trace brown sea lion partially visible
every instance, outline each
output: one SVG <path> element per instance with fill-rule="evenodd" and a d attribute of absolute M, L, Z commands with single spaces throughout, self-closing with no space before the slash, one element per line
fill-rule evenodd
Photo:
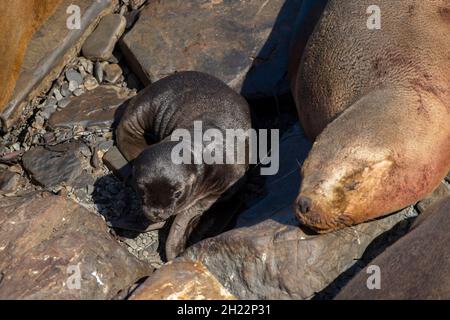
<path fill-rule="evenodd" d="M 194 122 L 201 121 L 205 134 L 208 129 L 218 130 L 225 136 L 228 129 L 236 129 L 245 132 L 251 129 L 250 110 L 246 100 L 217 78 L 200 72 L 186 71 L 169 76 L 150 85 L 130 101 L 121 119 L 116 131 L 118 147 L 127 159 L 133 162 L 132 182 L 142 200 L 144 214 L 153 222 L 165 221 L 175 216 L 166 243 L 166 255 L 169 260 L 174 258 L 184 250 L 188 237 L 201 215 L 238 181 L 245 174 L 250 156 L 244 158 L 244 163 L 237 162 L 229 165 L 223 158 L 225 164 L 207 164 L 203 160 L 199 163 L 175 163 L 171 153 L 180 142 L 172 140 L 172 135 L 176 129 L 186 129 L 193 139 L 196 134 Z M 204 142 L 204 147 L 222 143 L 213 138 L 212 142 Z M 188 140 L 190 153 L 197 155 L 195 149 Z M 227 138 L 223 143 L 224 153 L 229 146 Z M 249 142 L 248 137 L 243 135 L 237 139 Z M 236 156 L 236 148 L 232 153 Z"/>
<path fill-rule="evenodd" d="M 0 33 L 0 63 L 2 67 L 0 69 L 0 111 L 4 108 L 14 89 L 15 83 L 19 76 L 20 70 L 27 47 L 29 41 L 35 32 L 54 12 L 62 0 L 21 0 L 7 1 L 0 1 L 0 11 L 2 15 Z"/>
<path fill-rule="evenodd" d="M 369 263 L 368 267 L 376 265 L 378 271 L 373 271 L 366 268 L 357 274 L 342 290 L 335 298 L 340 299 L 450 299 L 450 197 L 447 197 L 429 208 L 424 214 L 425 218 L 419 217 L 420 222 L 414 225 L 410 232 L 391 246 L 384 252 Z M 376 283 L 370 279 L 371 276 L 379 276 L 379 281 L 376 287 L 371 286 Z"/>
<path fill-rule="evenodd" d="M 417 0 L 394 1 L 388 0 L 376 0 L 342 1 L 330 0 L 306 47 L 299 69 L 292 86 L 300 120 L 308 137 L 316 141 L 302 168 L 303 179 L 299 195 L 295 203 L 297 214 L 302 223 L 319 232 L 325 232 L 356 224 L 394 212 L 418 201 L 436 188 L 450 168 L 450 36 L 450 1 L 442 0 L 427 1 Z M 367 22 L 372 5 L 377 5 L 381 15 L 381 29 L 369 29 Z"/>

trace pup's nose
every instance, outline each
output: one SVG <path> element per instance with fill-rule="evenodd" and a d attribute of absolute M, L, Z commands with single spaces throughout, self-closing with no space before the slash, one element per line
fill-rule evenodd
<path fill-rule="evenodd" d="M 312 202 L 310 198 L 304 196 L 300 196 L 297 201 L 297 204 L 299 208 L 301 213 L 305 214 L 309 212 L 311 209 L 311 204 Z"/>

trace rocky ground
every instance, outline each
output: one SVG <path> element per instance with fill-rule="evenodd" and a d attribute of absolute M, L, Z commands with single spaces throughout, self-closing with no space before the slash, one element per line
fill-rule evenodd
<path fill-rule="evenodd" d="M 114 145 L 112 124 L 117 107 L 143 87 L 140 82 L 127 66 L 120 51 L 115 49 L 116 42 L 130 24 L 124 17 L 134 14 L 145 1 L 123 1 L 115 14 L 103 20 L 100 25 L 107 24 L 104 28 L 91 35 L 88 58 L 84 57 L 85 46 L 80 55 L 69 62 L 53 84 L 49 92 L 30 101 L 26 108 L 29 118 L 20 126 L 0 137 L 0 197 L 9 197 L 28 191 L 47 191 L 70 198 L 101 217 L 111 225 L 116 221 L 134 215 L 138 216 L 139 206 L 133 190 L 112 173 L 113 164 L 106 166 L 103 157 Z M 127 237 L 125 231 L 119 240 L 132 254 L 155 267 L 161 266 L 159 235 L 157 230 L 140 234 L 136 237 Z M 107 35 L 109 43 L 98 45 L 99 39 L 104 40 Z"/>
<path fill-rule="evenodd" d="M 127 181 L 129 166 L 114 144 L 114 126 L 128 100 L 147 84 L 177 70 L 194 69 L 215 74 L 234 88 L 246 93 L 252 109 L 254 128 L 279 128 L 285 145 L 280 155 L 285 164 L 278 176 L 267 179 L 259 175 L 259 166 L 251 167 L 242 190 L 232 201 L 239 204 L 232 212 L 239 213 L 225 228 L 228 232 L 193 248 L 185 255 L 195 260 L 206 257 L 202 262 L 234 296 L 246 298 L 329 298 L 334 296 L 347 280 L 380 250 L 407 231 L 408 221 L 426 208 L 433 199 L 429 199 L 384 220 L 334 235 L 311 239 L 293 223 L 291 212 L 286 211 L 299 187 L 298 163 L 306 157 L 310 145 L 299 129 L 294 103 L 286 90 L 285 72 L 273 73 L 274 65 L 286 72 L 286 59 L 274 63 L 276 57 L 287 56 L 286 27 L 294 19 L 289 8 L 282 7 L 287 14 L 276 16 L 284 1 L 272 1 L 259 7 L 256 0 L 247 8 L 234 8 L 249 25 L 230 25 L 226 23 L 213 23 L 214 11 L 230 15 L 229 9 L 217 1 L 202 5 L 197 2 L 173 1 L 167 6 L 159 1 L 121 0 L 86 39 L 78 54 L 70 59 L 53 79 L 49 90 L 32 98 L 22 110 L 22 121 L 0 136 L 0 262 L 0 297 L 41 298 L 51 297 L 82 298 L 124 298 L 133 283 L 164 265 L 164 239 L 168 230 L 164 224 L 148 226 L 141 214 L 139 201 Z M 65 278 L 53 270 L 56 264 L 61 268 L 70 262 L 89 265 L 89 289 L 76 295 L 60 292 L 57 285 Z M 17 284 L 17 278 L 38 275 L 40 280 L 54 279 L 55 286 L 40 281 L 41 291 L 33 292 L 33 285 Z M 162 11 L 172 12 L 175 5 L 192 12 L 192 16 L 183 16 L 186 34 L 179 35 L 180 17 L 157 13 Z M 280 238 L 299 241 L 297 258 L 307 261 L 301 269 L 293 265 L 288 243 Z M 449 193 L 449 176 L 434 196 L 439 197 Z M 278 261 L 279 273 L 265 266 L 267 256 Z M 36 263 L 21 254 L 31 249 L 40 266 L 36 272 Z M 195 33 L 199 23 L 190 25 L 191 19 L 205 23 L 204 33 Z M 298 284 L 294 279 L 309 278 L 309 284 Z M 236 39 L 225 47 L 224 39 Z M 246 259 L 237 261 L 230 252 Z M 234 275 L 237 280 L 233 282 L 224 276 Z M 183 47 L 183 55 L 175 51 L 176 47 Z M 208 252 L 210 246 L 220 248 Z M 68 199 L 84 208 L 76 207 Z M 22 244 L 31 242 L 31 248 Z M 314 250 L 312 257 L 305 257 Z M 250 76 L 243 79 L 248 70 Z"/>

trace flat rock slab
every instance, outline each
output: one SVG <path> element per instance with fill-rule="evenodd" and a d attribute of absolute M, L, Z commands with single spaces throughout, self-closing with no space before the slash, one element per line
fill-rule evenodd
<path fill-rule="evenodd" d="M 119 14 L 111 14 L 104 17 L 100 22 L 94 31 L 87 39 L 82 48 L 82 53 L 84 57 L 93 60 L 108 60 L 112 55 L 115 46 L 118 40 L 125 30 L 126 24 L 126 18 Z"/>
<path fill-rule="evenodd" d="M 117 0 L 62 0 L 51 15 L 33 35 L 26 45 L 23 60 L 16 66 L 19 71 L 19 75 L 13 85 L 14 89 L 12 94 L 6 102 L 0 105 L 0 119 L 4 130 L 10 128 L 21 116 L 28 101 L 50 89 L 52 84 L 69 60 L 76 56 L 85 40 L 95 27 L 101 18 L 112 11 L 117 3 Z M 72 29 L 67 28 L 67 21 L 69 16 L 66 12 L 70 5 L 77 5 L 81 12 L 81 29 Z M 30 15 L 35 15 L 34 11 L 31 11 Z"/>
<path fill-rule="evenodd" d="M 228 292 L 201 263 L 197 263 L 186 261 L 177 261 L 168 263 L 161 269 L 147 279 L 145 283 L 138 288 L 130 297 L 131 300 L 226 300 L 232 300 L 236 299 L 233 295 Z"/>
<path fill-rule="evenodd" d="M 0 284 L 0 299 L 110 299 L 133 284 L 136 280 L 151 273 L 147 266 L 134 258 L 111 237 L 103 220 L 99 217 L 67 199 L 47 193 L 30 193 L 19 197 L 3 198 L 0 202 L 0 269 L 2 273 L 2 280 Z"/>
<path fill-rule="evenodd" d="M 178 0 L 150 1 L 141 13 L 138 21 L 120 43 L 127 59 L 135 72 L 144 84 L 156 81 L 177 71 L 190 70 L 202 71 L 218 77 L 233 88 L 247 96 L 258 95 L 273 95 L 287 71 L 289 44 L 295 23 L 302 1 L 266 0 L 233 1 L 213 0 L 209 1 L 199 0 L 190 1 Z M 252 66 L 251 72 L 247 74 Z"/>
<path fill-rule="evenodd" d="M 367 283 L 374 284 L 374 281 L 368 281 L 369 277 L 377 276 L 373 270 L 365 268 L 359 272 L 337 296 L 339 300 L 357 299 L 372 300 L 399 300 L 450 299 L 450 196 L 435 203 L 427 209 L 425 213 L 415 221 L 411 231 L 392 245 L 384 252 L 369 263 L 368 267 L 375 266 L 379 268 L 379 288 L 369 290 Z"/>
<path fill-rule="evenodd" d="M 130 176 L 132 171 L 131 166 L 116 146 L 113 146 L 104 154 L 102 160 L 106 167 L 114 173 L 118 177 L 122 180 L 126 180 Z"/>
<path fill-rule="evenodd" d="M 78 97 L 72 97 L 66 107 L 60 111 L 53 113 L 49 120 L 48 125 L 52 128 L 71 128 L 77 125 L 86 128 L 96 127 L 101 128 L 110 128 L 114 122 L 118 108 L 124 104 L 124 102 L 131 98 L 130 93 L 125 89 L 112 86 L 100 86 L 95 89 L 84 94 Z"/>
<path fill-rule="evenodd" d="M 30 175 L 33 180 L 45 187 L 52 188 L 63 183 L 70 186 L 75 184 L 78 178 L 82 176 L 83 169 L 81 159 L 81 148 L 86 148 L 86 146 L 77 142 L 75 142 L 59 146 L 59 149 L 50 150 L 43 147 L 36 147 L 31 149 L 24 154 L 22 159 L 24 167 Z"/>

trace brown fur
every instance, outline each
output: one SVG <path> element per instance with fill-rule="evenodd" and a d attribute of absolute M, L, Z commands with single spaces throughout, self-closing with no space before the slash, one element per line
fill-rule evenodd
<path fill-rule="evenodd" d="M 309 42 L 293 85 L 293 92 L 297 104 L 300 120 L 308 137 L 316 140 L 311 152 L 302 169 L 303 180 L 298 200 L 307 198 L 310 202 L 306 213 L 302 213 L 299 205 L 297 212 L 301 221 L 312 228 L 323 232 L 366 221 L 398 210 L 416 202 L 432 191 L 440 182 L 450 167 L 450 39 L 448 35 L 450 28 L 445 12 L 450 9 L 450 1 L 443 0 L 425 1 L 415 0 L 401 1 L 379 0 L 341 1 L 331 0 Z M 381 30 L 369 30 L 366 26 L 368 5 L 377 4 L 381 9 Z"/>
<path fill-rule="evenodd" d="M 35 32 L 54 12 L 56 8 L 62 0 L 21 0 L 7 1 L 0 1 L 0 11 L 2 15 L 0 33 L 0 69 L 0 105 L 0 112 L 4 109 L 14 90 L 16 81 L 18 79 L 22 63 L 27 47 L 29 41 Z"/>

